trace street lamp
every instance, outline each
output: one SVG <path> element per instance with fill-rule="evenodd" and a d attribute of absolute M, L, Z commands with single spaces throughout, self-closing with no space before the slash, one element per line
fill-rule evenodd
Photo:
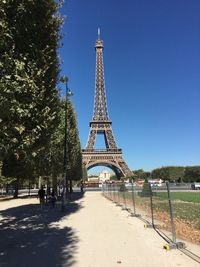
<path fill-rule="evenodd" d="M 65 84 L 66 91 L 65 104 L 65 118 L 64 131 L 65 129 L 64 136 L 64 153 L 63 170 L 64 177 L 63 186 L 63 190 L 62 194 L 63 194 L 62 198 L 61 211 L 65 211 L 66 199 L 66 194 L 68 190 L 68 185 L 67 168 L 67 105 L 68 97 L 69 97 L 73 95 L 72 91 L 68 88 L 68 80 L 67 76 L 63 76 L 61 79 L 61 82 Z"/>

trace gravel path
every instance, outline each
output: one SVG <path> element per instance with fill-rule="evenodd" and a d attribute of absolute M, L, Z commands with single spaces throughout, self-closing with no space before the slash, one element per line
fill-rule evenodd
<path fill-rule="evenodd" d="M 56 266 L 65 267 L 113 267 L 117 266 L 136 267 L 196 267 L 200 265 L 188 257 L 178 250 L 166 251 L 161 248 L 165 243 L 163 239 L 152 229 L 144 229 L 144 223 L 138 219 L 130 217 L 126 211 L 122 211 L 120 207 L 116 207 L 113 203 L 104 198 L 99 192 L 88 192 L 83 195 L 79 194 L 75 194 L 75 199 L 68 204 L 67 209 L 65 213 L 61 213 L 59 204 L 55 209 L 46 206 L 43 210 L 40 209 L 37 199 L 23 199 L 4 201 L 0 201 L 0 266 L 3 267 L 51 267 Z"/>

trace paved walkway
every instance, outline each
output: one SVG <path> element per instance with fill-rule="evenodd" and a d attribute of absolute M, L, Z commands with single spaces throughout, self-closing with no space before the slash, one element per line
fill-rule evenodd
<path fill-rule="evenodd" d="M 106 199 L 98 192 L 89 192 L 82 195 L 76 194 L 76 199 L 69 204 L 66 213 L 60 213 L 60 207 L 53 208 L 47 207 L 41 210 L 36 199 L 20 199 L 0 202 L 0 266 L 3 267 L 51 267 L 55 266 L 66 267 L 113 267 L 117 266 L 136 267 L 196 267 L 200 265 L 188 257 L 178 250 L 168 251 L 163 250 L 162 247 L 165 242 L 153 229 L 144 229 L 144 223 L 138 219 L 130 217 L 128 213 L 122 210 Z"/>

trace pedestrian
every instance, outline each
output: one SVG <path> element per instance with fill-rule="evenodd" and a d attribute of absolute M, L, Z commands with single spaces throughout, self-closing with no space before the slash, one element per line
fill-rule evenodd
<path fill-rule="evenodd" d="M 50 202 L 53 209 L 55 206 L 56 201 L 56 197 L 54 189 L 52 189 L 52 191 L 50 195 Z"/>
<path fill-rule="evenodd" d="M 39 202 L 40 200 L 40 204 L 41 210 L 43 208 L 45 201 L 45 189 L 44 191 L 43 187 L 42 185 L 38 192 Z"/>
<path fill-rule="evenodd" d="M 83 193 L 83 191 L 84 185 L 82 180 L 80 186 L 81 193 Z"/>

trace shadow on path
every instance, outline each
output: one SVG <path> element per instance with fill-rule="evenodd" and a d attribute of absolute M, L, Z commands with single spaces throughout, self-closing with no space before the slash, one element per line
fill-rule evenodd
<path fill-rule="evenodd" d="M 51 267 L 60 266 L 72 266 L 75 262 L 74 257 L 77 251 L 78 238 L 71 227 L 63 226 L 59 226 L 59 221 L 68 219 L 64 217 L 77 211 L 81 208 L 81 204 L 73 202 L 82 197 L 82 193 L 74 195 L 68 204 L 65 212 L 61 212 L 59 204 L 55 209 L 46 206 L 42 211 L 39 205 L 35 204 L 30 204 L 7 209 L 0 212 L 0 267 L 25 267 L 32 266 L 36 267 L 45 266 Z"/>

